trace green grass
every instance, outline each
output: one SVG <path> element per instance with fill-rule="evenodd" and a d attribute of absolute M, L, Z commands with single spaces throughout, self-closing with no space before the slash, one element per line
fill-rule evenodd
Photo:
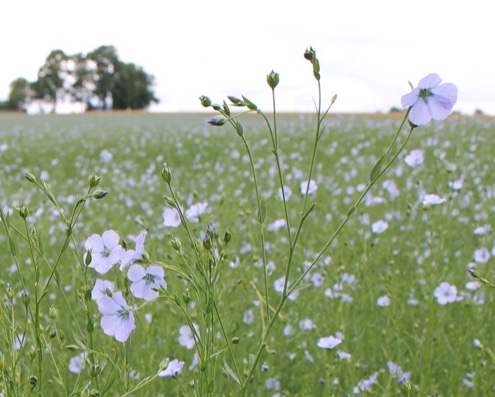
<path fill-rule="evenodd" d="M 493 250 L 493 233 L 474 235 L 476 227 L 494 224 L 495 214 L 493 172 L 494 122 L 460 118 L 415 129 L 404 153 L 373 189 L 310 275 L 319 274 L 322 284 L 308 277 L 295 300 L 288 302 L 271 334 L 261 361 L 268 365 L 267 372 L 256 371 L 248 396 L 337 396 L 352 395 L 359 382 L 379 373 L 367 396 L 489 396 L 495 394 L 494 362 L 495 336 L 491 327 L 495 314 L 493 289 L 483 286 L 473 292 L 465 287 L 472 278 L 466 270 L 477 248 Z M 70 358 L 81 352 L 66 348 L 87 337 L 83 294 L 92 288 L 96 273 L 80 269 L 87 237 L 113 229 L 132 246 L 131 239 L 144 229 L 149 231 L 145 246 L 152 260 L 180 266 L 182 262 L 170 243 L 173 236 L 181 240 L 184 250 L 190 250 L 184 229 L 163 227 L 164 196 L 170 194 L 160 175 L 163 161 L 171 167 L 174 187 L 186 209 L 191 203 L 208 202 L 207 212 L 192 227 L 197 238 L 213 223 L 221 239 L 226 229 L 233 235 L 216 289 L 226 332 L 241 341 L 233 347 L 242 373 L 258 344 L 261 327 L 261 306 L 252 282 L 262 291 L 263 269 L 257 266 L 262 255 L 255 197 L 250 168 L 242 143 L 233 129 L 207 126 L 205 115 L 96 114 L 79 116 L 0 116 L 1 204 L 5 211 L 12 210 L 12 224 L 22 229 L 22 223 L 14 209 L 22 204 L 29 206 L 28 233 L 35 226 L 47 258 L 54 262 L 65 236 L 65 226 L 47 198 L 23 177 L 24 171 L 44 178 L 67 215 L 87 189 L 87 176 L 96 171 L 102 178 L 99 188 L 110 191 L 105 199 L 88 201 L 74 231 L 74 239 L 59 265 L 60 287 L 52 283 L 42 306 L 41 334 L 46 340 L 44 355 L 44 396 L 65 396 L 54 380 L 58 375 L 68 391 L 83 389 L 91 380 L 91 367 L 88 363 L 78 376 L 67 369 Z M 331 236 L 366 183 L 372 166 L 386 149 L 400 122 L 394 119 L 332 116 L 319 147 L 314 178 L 319 188 L 309 201 L 317 205 L 305 224 L 291 274 L 295 280 Z M 141 396 L 195 394 L 191 381 L 198 377 L 199 368 L 189 371 L 194 352 L 178 344 L 179 328 L 187 323 L 183 313 L 169 300 L 157 299 L 136 312 L 136 329 L 126 345 L 129 369 L 143 377 L 156 374 L 161 360 L 168 357 L 185 361 L 184 373 L 175 379 L 156 379 L 135 394 Z M 303 201 L 298 186 L 306 180 L 313 142 L 314 118 L 292 115 L 279 119 L 280 155 L 287 185 L 293 192 L 288 201 L 291 226 L 295 227 Z M 6 285 L 16 293 L 15 304 L 2 306 L 0 348 L 4 376 L 13 366 L 9 359 L 14 351 L 8 330 L 13 316 L 17 333 L 28 330 L 19 271 L 15 268 L 4 226 L 0 227 L 0 272 L 2 298 L 7 304 Z M 253 151 L 260 189 L 267 199 L 267 225 L 284 216 L 268 133 L 259 118 L 249 116 L 243 120 L 245 135 Z M 97 325 L 92 335 L 104 371 L 98 376 L 100 395 L 117 396 L 123 394 L 122 379 L 127 378 L 125 367 L 114 368 L 104 355 L 121 361 L 125 349 Z M 288 254 L 285 228 L 265 232 L 267 259 L 275 264 L 267 289 L 274 302 L 279 298 L 272 282 L 283 276 Z M 27 331 L 25 346 L 17 350 L 16 382 L 19 395 L 29 395 L 29 377 L 36 374 L 36 362 L 31 357 L 36 345 L 34 332 Z M 34 289 L 34 269 L 27 245 L 16 235 L 20 271 L 31 294 Z M 224 352 L 216 358 L 216 395 L 232 396 L 238 388 L 221 370 Z M 456 286 L 459 301 L 445 305 L 438 304 L 433 291 L 444 281 Z M 409 394 L 386 369 L 389 360 L 411 373 Z M 343 333 L 343 342 L 333 351 L 317 347 L 319 337 Z M 412 169 L 403 159 L 413 148 L 425 150 L 425 163 Z M 425 210 L 421 205 L 421 191 L 448 198 L 445 203 Z M 180 297 L 186 290 L 185 282 L 167 270 L 168 290 Z M 493 257 L 485 264 L 476 264 L 479 273 L 494 282 Z M 371 232 L 371 223 L 385 219 L 389 226 L 381 235 Z M 103 278 L 116 280 L 120 291 L 128 287 L 115 269 Z M 280 391 L 266 389 L 265 382 L 272 377 L 280 382 Z M 393 198 L 382 182 L 394 181 L 399 194 Z M 95 302 L 88 302 L 95 324 L 99 323 Z M 463 189 L 451 190 L 449 183 L 463 178 Z M 308 318 L 316 325 L 311 329 L 301 329 L 300 322 Z M 388 296 L 390 306 L 377 306 L 378 297 Z M 199 306 L 190 306 L 191 318 L 200 318 Z M 255 320 L 247 325 L 242 318 L 251 309 Z M 339 360 L 337 349 L 351 354 L 350 360 Z M 39 280 L 46 280 L 50 271 L 44 266 Z M 110 161 L 101 160 L 105 149 L 113 155 Z M 50 306 L 57 310 L 56 320 L 48 316 Z M 144 320 L 145 312 L 154 316 L 150 325 Z M 483 348 L 473 346 L 475 338 L 482 343 Z M 474 384 L 471 388 L 462 383 L 465 378 Z M 355 282 L 341 282 L 353 275 Z M 330 299 L 330 290 L 340 295 Z M 0 377 L 0 394 L 5 385 Z M 341 294 L 353 299 L 345 302 Z"/>

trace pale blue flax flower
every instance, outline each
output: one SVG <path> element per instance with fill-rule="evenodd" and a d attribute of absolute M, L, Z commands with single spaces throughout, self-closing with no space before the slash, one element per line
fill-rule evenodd
<path fill-rule="evenodd" d="M 411 108 L 409 119 L 411 123 L 417 126 L 429 123 L 431 119 L 438 120 L 444 120 L 450 114 L 457 99 L 457 89 L 455 85 L 451 83 L 439 84 L 442 80 L 438 75 L 433 73 L 428 75 L 420 80 L 418 86 L 409 93 L 402 97 L 402 106 Z"/>
<path fill-rule="evenodd" d="M 160 294 L 154 289 L 166 288 L 167 284 L 164 280 L 164 269 L 159 266 L 153 265 L 145 269 L 140 265 L 135 264 L 130 267 L 127 274 L 128 279 L 132 281 L 130 288 L 131 293 L 137 298 L 148 300 L 151 300 L 155 298 Z"/>
<path fill-rule="evenodd" d="M 85 250 L 91 252 L 91 261 L 88 266 L 95 269 L 98 273 L 103 274 L 107 273 L 115 264 L 119 263 L 125 251 L 119 244 L 120 238 L 116 232 L 112 230 L 109 230 L 104 232 L 101 236 L 94 234 L 87 239 L 85 243 Z"/>
<path fill-rule="evenodd" d="M 121 342 L 125 342 L 135 328 L 135 321 L 134 316 L 121 292 L 117 292 L 110 296 L 105 295 L 97 300 L 98 310 L 102 314 L 101 325 L 103 332 L 107 335 L 114 336 L 117 341 Z"/>
<path fill-rule="evenodd" d="M 163 370 L 158 373 L 158 377 L 168 378 L 173 377 L 175 377 L 181 374 L 183 369 L 184 363 L 183 361 L 179 361 L 178 359 L 174 359 L 168 363 L 168 366 Z"/>

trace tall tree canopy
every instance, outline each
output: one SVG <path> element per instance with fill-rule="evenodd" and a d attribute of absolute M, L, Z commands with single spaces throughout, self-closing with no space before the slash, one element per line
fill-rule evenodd
<path fill-rule="evenodd" d="M 158 103 L 153 91 L 154 77 L 145 72 L 143 68 L 132 63 L 127 64 L 121 61 L 114 46 L 101 46 L 85 55 L 81 53 L 68 55 L 59 49 L 52 51 L 38 71 L 38 79 L 26 86 L 23 82 L 27 82 L 24 78 L 19 78 L 12 83 L 10 97 L 16 103 L 16 107 L 23 106 L 32 99 L 37 99 L 52 103 L 54 109 L 58 101 L 80 101 L 86 103 L 88 108 L 107 109 L 111 108 L 120 109 L 145 109 L 153 102 Z"/>

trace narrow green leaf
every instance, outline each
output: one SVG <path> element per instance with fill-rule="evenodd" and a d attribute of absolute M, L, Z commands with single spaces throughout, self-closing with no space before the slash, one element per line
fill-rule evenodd
<path fill-rule="evenodd" d="M 242 98 L 248 108 L 248 109 L 252 110 L 256 110 L 257 112 L 258 108 L 257 105 L 256 105 L 248 99 L 246 97 L 242 96 Z"/>
<path fill-rule="evenodd" d="M 266 204 L 264 196 L 261 196 L 260 203 L 260 207 L 258 213 L 258 221 L 261 225 L 265 222 L 266 216 Z"/>
<path fill-rule="evenodd" d="M 378 161 L 376 162 L 371 171 L 370 176 L 370 182 L 373 182 L 377 178 L 381 171 L 381 167 L 382 167 L 385 156 L 386 155 L 382 155 Z"/>
<path fill-rule="evenodd" d="M 9 234 L 9 238 L 10 250 L 11 252 L 13 257 L 17 257 L 17 252 L 16 247 L 14 241 L 10 235 Z"/>
<path fill-rule="evenodd" d="M 233 370 L 228 364 L 224 357 L 223 365 L 224 363 L 224 369 L 227 374 L 240 386 L 242 387 L 242 384 L 240 380 Z"/>

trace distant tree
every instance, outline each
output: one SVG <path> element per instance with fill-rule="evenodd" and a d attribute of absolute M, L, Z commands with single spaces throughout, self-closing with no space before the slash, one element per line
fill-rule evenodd
<path fill-rule="evenodd" d="M 66 93 L 66 78 L 69 73 L 68 64 L 69 57 L 61 50 L 54 50 L 47 57 L 43 66 L 39 68 L 37 81 L 31 84 L 31 87 L 34 93 L 34 97 L 48 102 L 52 102 L 54 106 L 52 111 L 54 111 L 57 103 Z"/>
<path fill-rule="evenodd" d="M 127 64 L 120 62 L 116 64 L 114 84 L 112 90 L 113 109 L 142 109 L 146 108 L 153 102 L 158 102 L 151 88 L 154 83 L 154 77 L 148 74 L 141 68 L 132 63 Z"/>
<path fill-rule="evenodd" d="M 93 81 L 95 86 L 93 91 L 98 101 L 97 107 L 103 108 L 107 107 L 108 102 L 112 100 L 112 91 L 115 84 L 115 70 L 120 61 L 118 57 L 116 48 L 113 46 L 101 46 L 87 54 L 86 59 L 90 62 L 94 63 L 95 67 L 93 77 Z"/>
<path fill-rule="evenodd" d="M 72 56 L 74 64 L 74 82 L 71 88 L 71 95 L 73 100 L 82 102 L 86 104 L 88 108 L 92 108 L 96 106 L 96 102 L 98 102 L 98 98 L 95 92 L 96 88 L 96 82 L 97 78 L 96 71 L 96 63 L 82 54 L 81 52 Z"/>
<path fill-rule="evenodd" d="M 13 110 L 25 110 L 26 106 L 30 100 L 32 95 L 31 85 L 24 77 L 19 77 L 10 84 L 10 92 L 9 97 L 6 103 L 6 108 Z"/>

